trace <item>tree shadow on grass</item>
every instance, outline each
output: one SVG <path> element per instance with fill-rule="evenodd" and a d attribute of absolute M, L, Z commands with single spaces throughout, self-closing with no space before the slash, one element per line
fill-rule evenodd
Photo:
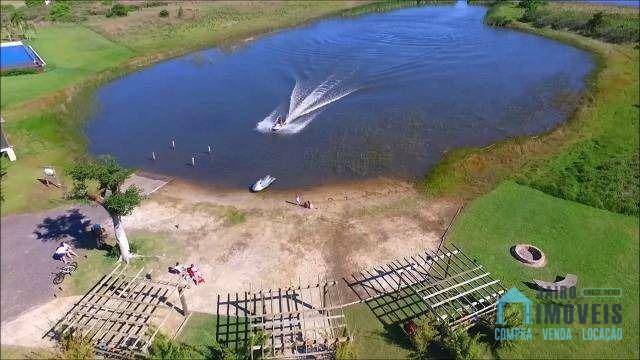
<path fill-rule="evenodd" d="M 90 228 L 92 222 L 83 214 L 77 209 L 70 209 L 63 215 L 54 218 L 48 217 L 38 224 L 34 232 L 38 240 L 43 242 L 56 241 L 64 241 L 73 244 L 76 248 L 91 249 L 96 248 L 96 242 L 91 233 Z"/>

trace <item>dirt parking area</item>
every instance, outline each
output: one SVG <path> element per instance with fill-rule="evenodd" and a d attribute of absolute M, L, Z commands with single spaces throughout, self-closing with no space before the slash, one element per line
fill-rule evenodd
<path fill-rule="evenodd" d="M 435 248 L 442 233 L 458 209 L 460 203 L 451 199 L 428 200 L 409 183 L 383 179 L 368 182 L 316 188 L 300 194 L 304 200 L 310 200 L 315 208 L 310 210 L 295 205 L 295 192 L 277 190 L 254 194 L 244 191 L 231 191 L 195 186 L 181 182 L 173 182 L 158 192 L 125 220 L 126 230 L 170 233 L 185 248 L 181 252 L 187 255 L 174 261 L 198 264 L 206 279 L 206 284 L 190 290 L 190 303 L 194 311 L 214 312 L 216 294 L 262 288 L 285 287 L 289 284 L 314 282 L 321 276 L 340 278 L 362 267 L 369 267 L 425 249 Z M 168 278 L 174 275 L 164 274 Z"/>

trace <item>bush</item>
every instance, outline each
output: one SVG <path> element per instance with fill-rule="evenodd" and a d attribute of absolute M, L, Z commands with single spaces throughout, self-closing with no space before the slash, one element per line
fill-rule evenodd
<path fill-rule="evenodd" d="M 169 13 L 168 10 L 164 9 L 159 12 L 159 17 L 160 17 L 164 18 L 169 17 Z"/>
<path fill-rule="evenodd" d="M 534 11 L 540 6 L 546 3 L 546 1 L 542 0 L 521 0 L 519 3 L 519 7 L 523 8 L 526 11 Z"/>
<path fill-rule="evenodd" d="M 114 4 L 106 14 L 106 18 L 107 16 L 109 18 L 114 16 L 121 17 L 127 16 L 129 10 L 127 6 L 117 3 L 118 4 Z"/>
<path fill-rule="evenodd" d="M 604 24 L 604 15 L 601 11 L 594 14 L 591 19 L 589 19 L 585 25 L 585 30 L 590 34 L 597 34 L 599 30 Z"/>
<path fill-rule="evenodd" d="M 154 339 L 150 349 L 150 359 L 171 360 L 192 359 L 198 357 L 193 348 L 178 342 L 170 340 L 162 334 L 158 334 Z"/>
<path fill-rule="evenodd" d="M 334 350 L 334 354 L 333 359 L 338 360 L 349 360 L 356 359 L 356 357 L 352 344 L 349 342 L 344 342 L 346 343 L 341 343 L 337 345 L 336 349 Z"/>
<path fill-rule="evenodd" d="M 54 3 L 49 12 L 49 20 L 57 22 L 64 22 L 72 20 L 72 16 L 71 9 L 68 3 L 59 1 Z"/>
<path fill-rule="evenodd" d="M 72 360 L 89 360 L 94 359 L 93 345 L 88 339 L 81 336 L 72 335 L 67 333 L 65 337 L 61 340 L 60 345 L 60 353 L 58 357 L 59 359 Z"/>
<path fill-rule="evenodd" d="M 522 16 L 523 10 L 510 3 L 497 3 L 490 7 L 485 17 L 484 22 L 489 25 L 496 26 L 505 26 L 517 20 Z"/>
<path fill-rule="evenodd" d="M 478 335 L 471 336 L 463 329 L 459 329 L 451 333 L 450 333 L 443 337 L 442 346 L 444 350 L 448 352 L 451 358 L 458 360 L 473 360 L 479 358 L 480 353 L 480 349 L 478 341 Z"/>
<path fill-rule="evenodd" d="M 22 69 L 18 69 L 10 70 L 3 71 L 0 75 L 3 76 L 13 76 L 29 74 L 35 74 L 39 72 L 39 69 L 35 68 L 26 68 Z"/>
<path fill-rule="evenodd" d="M 436 343 L 440 340 L 440 327 L 437 322 L 433 316 L 429 316 L 424 319 L 419 321 L 417 325 L 417 329 L 415 333 L 411 336 L 411 341 L 413 345 L 416 349 L 419 354 L 427 354 L 432 345 Z"/>
<path fill-rule="evenodd" d="M 43 6 L 44 4 L 44 0 L 25 0 L 24 2 L 26 7 L 32 7 Z"/>
<path fill-rule="evenodd" d="M 144 7 L 148 8 L 153 7 L 166 6 L 167 4 L 167 2 L 161 1 L 145 1 L 144 6 Z"/>

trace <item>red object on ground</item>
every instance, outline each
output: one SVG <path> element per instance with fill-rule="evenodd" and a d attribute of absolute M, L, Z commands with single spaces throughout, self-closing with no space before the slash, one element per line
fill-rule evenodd
<path fill-rule="evenodd" d="M 417 330 L 417 326 L 415 322 L 412 320 L 410 320 L 404 324 L 404 328 L 406 333 L 411 336 L 413 336 Z"/>
<path fill-rule="evenodd" d="M 205 282 L 204 278 L 199 274 L 199 270 L 198 267 L 192 264 L 192 265 L 187 268 L 187 272 L 196 285 L 197 285 L 201 284 Z"/>

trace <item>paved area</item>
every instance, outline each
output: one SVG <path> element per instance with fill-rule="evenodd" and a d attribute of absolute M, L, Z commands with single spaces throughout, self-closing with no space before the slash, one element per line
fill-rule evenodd
<path fill-rule="evenodd" d="M 161 175 L 144 172 L 138 172 L 133 174 L 125 181 L 123 185 L 123 189 L 127 189 L 131 186 L 136 186 L 141 192 L 144 196 L 148 196 L 160 189 L 169 183 L 172 179 L 172 178 Z"/>
<path fill-rule="evenodd" d="M 51 281 L 51 275 L 62 263 L 53 259 L 52 255 L 59 242 L 64 240 L 70 243 L 82 257 L 82 250 L 94 247 L 95 243 L 90 233 L 91 224 L 110 222 L 108 214 L 102 207 L 86 205 L 48 211 L 46 212 L 5 216 L 0 221 L 1 255 L 0 268 L 0 296 L 1 306 L 0 316 L 3 325 L 25 311 L 54 299 L 54 286 Z"/>
<path fill-rule="evenodd" d="M 73 304 L 81 299 L 81 296 L 72 296 L 70 297 L 62 297 L 30 309 L 14 320 L 3 323 L 0 336 L 3 345 L 10 345 L 32 347 L 53 347 L 55 344 L 47 337 L 43 337 L 56 323 L 60 319 L 72 308 Z"/>

